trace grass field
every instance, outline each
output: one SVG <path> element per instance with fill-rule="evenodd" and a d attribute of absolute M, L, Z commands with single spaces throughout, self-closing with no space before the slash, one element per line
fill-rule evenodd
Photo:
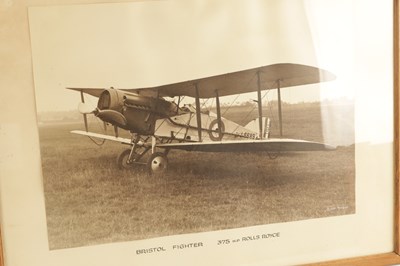
<path fill-rule="evenodd" d="M 355 182 L 354 145 L 340 146 L 336 151 L 318 152 L 286 153 L 274 160 L 269 159 L 267 153 L 193 153 L 181 151 L 171 151 L 169 155 L 169 172 L 163 177 L 149 177 L 141 166 L 133 171 L 119 171 L 114 159 L 125 147 L 115 143 L 107 142 L 99 147 L 95 145 L 86 137 L 69 134 L 70 129 L 79 129 L 83 125 L 69 124 L 53 124 L 39 127 L 40 135 L 48 231 L 50 248 L 55 249 L 148 238 L 169 235 L 218 230 L 264 224 L 350 214 L 355 212 Z M 285 137 L 300 138 L 317 141 L 328 141 L 324 138 L 321 123 L 321 108 L 319 104 L 300 104 L 285 106 L 284 121 Z M 352 106 L 339 107 L 347 115 L 335 120 L 344 125 L 345 135 L 353 141 L 352 131 L 347 125 L 354 126 Z M 225 116 L 238 122 L 243 122 L 243 111 L 238 106 Z"/>

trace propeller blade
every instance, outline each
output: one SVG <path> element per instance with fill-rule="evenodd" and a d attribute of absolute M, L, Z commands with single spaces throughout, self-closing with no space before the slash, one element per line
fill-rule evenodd
<path fill-rule="evenodd" d="M 80 102 L 78 106 L 78 109 L 81 114 L 93 114 L 96 109 L 94 109 L 89 105 L 85 103 L 81 102 Z"/>

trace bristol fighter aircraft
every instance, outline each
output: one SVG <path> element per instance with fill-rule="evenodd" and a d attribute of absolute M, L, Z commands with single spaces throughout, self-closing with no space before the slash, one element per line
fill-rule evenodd
<path fill-rule="evenodd" d="M 139 164 L 146 164 L 150 173 L 162 173 L 167 169 L 168 163 L 167 156 L 170 150 L 177 149 L 189 151 L 214 152 L 258 152 L 263 151 L 273 153 L 292 151 L 306 151 L 329 150 L 335 148 L 327 144 L 304 140 L 283 138 L 282 119 L 281 88 L 286 88 L 335 80 L 335 75 L 326 70 L 310 66 L 297 64 L 281 63 L 208 77 L 153 87 L 126 89 L 104 88 L 66 88 L 72 90 L 79 91 L 81 95 L 80 111 L 83 115 L 86 130 L 74 130 L 73 133 L 101 139 L 115 141 L 130 146 L 117 157 L 117 163 L 120 168 L 131 168 Z M 257 96 L 258 117 L 243 126 L 224 118 L 221 114 L 220 97 L 245 93 L 254 92 Z M 263 115 L 262 92 L 273 89 L 277 90 L 277 96 L 280 138 L 270 138 L 270 119 Z M 94 133 L 88 130 L 87 114 L 92 114 L 107 124 L 111 124 L 114 128 L 114 135 Z M 200 99 L 215 98 L 216 112 L 204 112 L 201 107 Z M 98 97 L 97 108 L 90 108 L 85 103 L 84 93 Z M 193 97 L 196 105 L 183 105 L 180 100 L 184 97 Z M 118 132 L 119 127 L 131 133 L 129 138 L 120 137 Z M 178 97 L 177 103 L 166 100 L 170 97 Z M 147 161 L 143 162 L 144 154 L 152 152 Z"/>

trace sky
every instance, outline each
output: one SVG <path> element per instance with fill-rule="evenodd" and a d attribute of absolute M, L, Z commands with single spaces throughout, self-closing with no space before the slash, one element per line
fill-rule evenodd
<path fill-rule="evenodd" d="M 249 0 L 223 1 L 159 1 L 127 3 L 37 7 L 30 8 L 29 13 L 37 111 L 58 111 L 75 109 L 80 99 L 79 94 L 65 89 L 65 87 L 136 88 L 155 86 L 237 71 L 277 63 L 295 63 L 311 65 L 331 71 L 338 77 L 336 81 L 324 84 L 282 90 L 282 100 L 289 102 L 316 101 L 328 98 L 353 97 L 352 76 L 354 41 L 352 37 L 354 30 L 352 1 L 338 0 L 332 1 Z M 222 103 L 229 103 L 235 99 L 239 101 L 246 101 L 257 98 L 254 93 L 245 95 L 221 98 Z M 276 99 L 275 92 L 268 92 L 268 100 Z"/>

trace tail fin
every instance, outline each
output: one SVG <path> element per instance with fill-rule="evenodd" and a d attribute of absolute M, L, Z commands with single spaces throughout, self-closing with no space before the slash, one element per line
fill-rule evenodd
<path fill-rule="evenodd" d="M 270 132 L 270 119 L 267 117 L 262 117 L 263 123 L 262 122 L 263 127 L 263 131 L 262 129 L 263 134 L 262 138 L 265 139 L 265 138 L 269 138 Z M 257 119 L 252 120 L 246 125 L 244 126 L 245 128 L 254 132 L 259 132 L 259 118 L 255 118 Z"/>

